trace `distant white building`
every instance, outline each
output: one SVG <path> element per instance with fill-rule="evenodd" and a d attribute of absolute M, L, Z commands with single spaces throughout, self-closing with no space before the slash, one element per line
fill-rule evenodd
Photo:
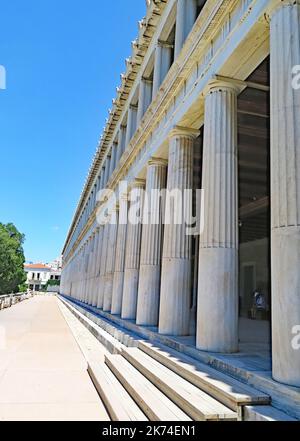
<path fill-rule="evenodd" d="M 47 264 L 47 266 L 49 266 L 52 270 L 57 271 L 61 271 L 62 267 L 62 256 L 61 256 L 57 258 L 53 261 Z"/>
<path fill-rule="evenodd" d="M 24 269 L 27 274 L 27 278 L 26 283 L 28 285 L 28 289 L 38 291 L 42 290 L 45 286 L 49 280 L 57 280 L 59 283 L 61 276 L 61 270 L 58 264 L 49 264 L 38 263 L 34 264 L 25 264 Z"/>

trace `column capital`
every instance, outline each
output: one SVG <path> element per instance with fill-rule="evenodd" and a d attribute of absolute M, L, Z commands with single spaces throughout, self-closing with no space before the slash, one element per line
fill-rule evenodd
<path fill-rule="evenodd" d="M 157 46 L 160 46 L 161 47 L 173 49 L 174 47 L 174 45 L 168 42 L 162 40 L 158 40 L 157 42 Z"/>
<path fill-rule="evenodd" d="M 226 91 L 230 91 L 233 93 L 238 94 L 241 89 L 238 85 L 233 83 L 233 82 L 223 80 L 211 79 L 205 87 L 203 91 L 203 96 L 205 97 L 210 94 L 215 92 Z"/>
<path fill-rule="evenodd" d="M 145 188 L 146 181 L 145 180 L 145 179 L 136 178 L 130 185 L 130 189 L 139 188 Z"/>
<path fill-rule="evenodd" d="M 150 85 L 151 83 L 151 86 L 153 82 L 154 81 L 148 78 L 142 77 L 141 80 L 143 82 Z"/>
<path fill-rule="evenodd" d="M 165 159 L 152 157 L 148 162 L 148 166 L 159 166 L 166 167 L 168 164 L 168 160 Z"/>
<path fill-rule="evenodd" d="M 200 133 L 200 131 L 196 129 L 186 127 L 176 126 L 170 131 L 169 136 L 169 138 L 180 137 L 189 137 L 194 139 L 198 137 Z"/>

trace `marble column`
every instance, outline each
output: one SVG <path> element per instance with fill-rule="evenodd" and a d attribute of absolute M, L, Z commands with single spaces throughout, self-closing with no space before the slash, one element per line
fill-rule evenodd
<path fill-rule="evenodd" d="M 104 298 L 103 307 L 103 311 L 107 312 L 111 312 L 112 303 L 113 285 L 115 262 L 116 248 L 118 225 L 118 209 L 114 209 L 114 210 L 111 216 L 111 220 L 108 226 L 108 235 L 107 256 L 106 260 L 105 281 Z"/>
<path fill-rule="evenodd" d="M 99 181 L 97 178 L 97 181 L 95 185 L 94 184 L 93 198 L 93 202 L 92 211 L 94 211 L 96 204 L 96 197 L 98 189 L 98 185 Z"/>
<path fill-rule="evenodd" d="M 81 269 L 80 274 L 80 280 L 79 287 L 80 285 L 79 292 L 79 299 L 82 303 L 84 300 L 84 291 L 85 275 L 86 259 L 87 247 L 87 243 L 85 242 L 83 246 L 82 256 L 80 266 Z"/>
<path fill-rule="evenodd" d="M 105 182 L 106 172 L 106 168 L 104 165 L 101 172 L 100 185 L 100 190 L 103 190 L 105 187 Z"/>
<path fill-rule="evenodd" d="M 108 187 L 107 186 L 107 184 L 109 180 L 110 174 L 110 169 L 111 157 L 109 154 L 106 159 L 105 166 L 105 171 L 104 184 L 104 188 Z"/>
<path fill-rule="evenodd" d="M 135 319 L 136 317 L 139 272 L 140 260 L 141 242 L 142 224 L 141 220 L 136 223 L 130 223 L 130 217 L 127 229 L 127 237 L 125 261 L 124 282 L 122 309 L 121 317 L 124 319 Z M 143 206 L 143 197 L 145 182 L 142 180 L 136 180 L 133 184 L 132 189 L 139 203 L 130 199 L 130 208 L 139 206 L 140 214 L 142 214 Z"/>
<path fill-rule="evenodd" d="M 141 249 L 141 258 L 139 278 L 138 300 L 137 307 L 137 319 L 136 321 L 138 325 L 157 326 L 159 313 L 160 285 L 163 232 L 163 210 L 164 202 L 161 198 L 161 190 L 165 189 L 166 181 L 167 161 L 160 159 L 153 159 L 148 163 L 146 185 L 147 213 L 145 208 L 143 222 Z"/>
<path fill-rule="evenodd" d="M 96 235 L 96 231 L 92 234 L 91 239 L 91 249 L 89 259 L 88 278 L 88 285 L 87 302 L 90 306 L 92 303 L 93 292 L 94 272 L 94 263 L 95 249 Z"/>
<path fill-rule="evenodd" d="M 123 295 L 124 280 L 125 258 L 126 245 L 127 231 L 127 210 L 126 208 L 124 218 L 123 220 L 121 215 L 122 211 L 121 209 L 120 212 L 116 249 L 115 266 L 113 285 L 112 303 L 111 314 L 117 315 L 121 315 Z M 128 203 L 124 199 L 124 203 Z"/>
<path fill-rule="evenodd" d="M 237 150 L 237 91 L 232 84 L 211 81 L 206 90 L 205 108 L 202 188 L 204 192 L 204 230 L 200 237 L 198 299 L 197 332 L 197 348 L 206 351 L 230 353 L 238 351 L 238 173 Z"/>
<path fill-rule="evenodd" d="M 300 319 L 300 91 L 292 87 L 292 70 L 295 65 L 300 65 L 300 0 L 274 2 L 274 8 L 271 14 L 270 33 L 271 62 L 270 66 L 271 76 L 271 216 L 272 220 L 271 231 L 272 292 L 272 346 L 273 378 L 278 381 L 290 385 L 300 387 L 300 349 L 298 348 Z"/>
<path fill-rule="evenodd" d="M 119 145 L 117 158 L 117 162 L 118 164 L 120 160 L 123 153 L 124 153 L 126 146 L 126 126 L 121 125 L 119 129 L 118 138 L 118 145 Z"/>
<path fill-rule="evenodd" d="M 89 237 L 89 239 L 87 241 L 87 248 L 85 264 L 84 279 L 84 303 L 88 303 L 88 293 L 89 275 L 89 267 L 91 248 L 91 237 Z"/>
<path fill-rule="evenodd" d="M 81 301 L 84 302 L 85 302 L 85 298 L 86 280 L 87 263 L 88 255 L 88 242 L 86 241 L 84 245 L 84 254 L 82 266 L 82 290 Z"/>
<path fill-rule="evenodd" d="M 138 127 L 143 117 L 151 103 L 152 99 L 152 91 L 153 83 L 152 81 L 148 79 L 142 78 L 141 83 L 140 81 L 139 100 L 138 106 L 137 121 L 137 125 Z"/>
<path fill-rule="evenodd" d="M 98 243 L 96 259 L 95 283 L 95 288 L 93 302 L 92 306 L 97 307 L 98 305 L 98 301 L 100 285 L 100 275 L 101 261 L 103 242 L 104 226 L 100 224 L 99 228 L 98 239 Z"/>
<path fill-rule="evenodd" d="M 110 170 L 109 175 L 110 177 L 113 173 L 115 169 L 116 165 L 116 156 L 117 152 L 118 144 L 114 142 L 112 146 L 111 153 L 111 157 Z"/>
<path fill-rule="evenodd" d="M 93 258 L 93 272 L 91 300 L 90 303 L 92 306 L 96 306 L 96 302 L 97 282 L 97 275 L 98 271 L 97 264 L 97 259 L 99 251 L 99 250 L 100 228 L 98 226 L 96 229 L 95 236 L 95 240 Z"/>
<path fill-rule="evenodd" d="M 175 59 L 177 58 L 185 42 L 187 37 L 191 30 L 196 20 L 197 16 L 197 0 L 177 0 L 177 11 L 176 24 L 175 47 Z"/>
<path fill-rule="evenodd" d="M 154 75 L 153 82 L 153 98 L 156 95 L 160 87 L 170 68 L 172 63 L 172 58 L 173 46 L 166 42 L 158 41 L 157 46 L 155 52 Z"/>
<path fill-rule="evenodd" d="M 103 227 L 103 232 L 102 247 L 100 265 L 100 272 L 98 290 L 98 295 L 97 308 L 102 309 L 103 309 L 104 300 L 105 280 L 106 268 L 107 250 L 109 238 L 109 224 L 105 224 Z"/>
<path fill-rule="evenodd" d="M 191 210 L 191 199 L 184 204 L 177 200 L 178 194 L 182 195 L 182 200 L 184 200 L 183 194 L 184 190 L 191 190 L 193 187 L 193 154 L 195 138 L 197 137 L 199 131 L 178 127 L 173 130 L 170 135 L 168 176 L 167 183 L 168 192 L 177 191 L 175 198 L 174 204 L 166 204 L 166 216 L 170 210 L 169 219 L 165 226 L 164 237 L 161 282 L 160 313 L 159 316 L 159 332 L 166 335 L 183 336 L 189 334 L 189 322 L 191 303 L 192 253 L 192 237 L 186 234 L 186 225 L 184 221 L 184 206 Z M 177 217 L 182 215 L 182 223 Z"/>
<path fill-rule="evenodd" d="M 125 148 L 127 148 L 136 130 L 137 124 L 137 107 L 136 105 L 130 104 L 128 112 L 127 126 L 126 135 Z"/>

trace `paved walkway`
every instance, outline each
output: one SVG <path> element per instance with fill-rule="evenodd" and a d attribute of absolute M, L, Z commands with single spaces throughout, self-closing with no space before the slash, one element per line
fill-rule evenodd
<path fill-rule="evenodd" d="M 9 309 L 0 311 L 0 420 L 54 420 L 107 421 L 109 418 L 87 372 L 87 364 L 58 306 L 57 297 L 39 296 L 16 305 Z"/>

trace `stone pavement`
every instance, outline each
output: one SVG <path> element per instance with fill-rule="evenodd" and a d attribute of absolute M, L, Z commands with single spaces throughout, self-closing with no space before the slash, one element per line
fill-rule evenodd
<path fill-rule="evenodd" d="M 87 364 L 58 306 L 58 301 L 56 297 L 46 296 L 39 296 L 0 312 L 0 421 L 11 420 L 46 420 L 80 420 L 109 421 L 108 415 L 87 372 Z"/>

